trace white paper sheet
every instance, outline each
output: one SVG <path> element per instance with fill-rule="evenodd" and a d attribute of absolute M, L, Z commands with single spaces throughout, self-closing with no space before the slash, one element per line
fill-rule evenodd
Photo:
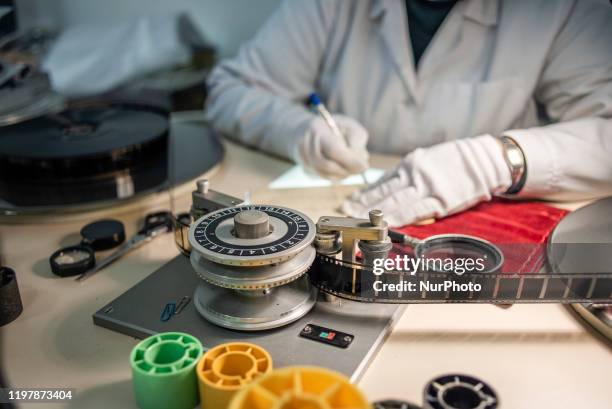
<path fill-rule="evenodd" d="M 332 182 L 332 181 L 306 172 L 301 166 L 294 166 L 269 184 L 270 189 L 310 188 L 319 187 L 327 187 L 335 184 L 342 185 L 363 185 L 363 180 L 361 175 L 353 175 L 341 180 Z M 383 169 L 371 168 L 365 171 L 366 178 L 369 183 L 373 183 L 381 177 L 384 173 Z"/>

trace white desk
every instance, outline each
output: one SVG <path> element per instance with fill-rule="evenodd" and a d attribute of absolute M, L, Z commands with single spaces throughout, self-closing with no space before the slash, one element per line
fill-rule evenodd
<path fill-rule="evenodd" d="M 401 398 L 420 404 L 423 387 L 433 377 L 448 373 L 468 373 L 488 381 L 498 392 L 504 408 L 572 408 L 609 409 L 612 405 L 611 372 L 612 354 L 579 326 L 561 305 L 518 305 L 506 310 L 488 305 L 414 305 L 409 307 L 359 384 L 370 399 Z M 138 340 L 92 325 L 91 314 L 177 254 L 171 234 L 159 238 L 129 255 L 82 284 L 53 276 L 48 265 L 48 257 L 56 248 L 78 242 L 77 234 L 84 222 L 96 219 L 105 211 L 76 217 L 57 216 L 31 219 L 29 224 L 8 224 L 6 219 L 0 220 L 0 250 L 4 263 L 16 270 L 25 310 L 16 321 L 0 329 L 2 339 L 0 361 L 13 387 L 76 387 L 76 396 L 71 403 L 48 405 L 53 408 L 103 409 L 112 408 L 136 408 L 132 395 L 128 354 Z M 298 208 L 315 219 L 324 213 L 331 213 L 351 188 L 269 191 L 265 186 L 292 165 L 226 142 L 227 154 L 225 161 L 211 179 L 213 188 L 241 197 L 247 189 L 251 191 L 255 202 L 269 201 Z M 137 223 L 145 211 L 172 207 L 177 211 L 187 210 L 190 202 L 191 185 L 176 191 L 173 199 L 167 193 L 112 210 L 112 216 L 125 221 L 128 235 L 135 232 Z M 374 156 L 373 166 L 390 167 L 391 161 Z M 21 407 L 43 408 L 39 403 Z"/>

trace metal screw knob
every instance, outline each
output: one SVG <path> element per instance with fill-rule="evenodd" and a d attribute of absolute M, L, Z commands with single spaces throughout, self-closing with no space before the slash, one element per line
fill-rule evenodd
<path fill-rule="evenodd" d="M 374 210 L 370 210 L 369 215 L 370 223 L 374 226 L 381 226 L 383 223 L 383 213 L 382 211 L 377 209 L 372 209 Z"/>
<path fill-rule="evenodd" d="M 197 191 L 202 194 L 207 194 L 210 186 L 210 183 L 208 179 L 200 179 L 199 181 L 198 179 L 196 183 L 197 187 Z"/>
<path fill-rule="evenodd" d="M 270 233 L 269 217 L 267 213 L 257 210 L 246 210 L 237 214 L 234 218 L 234 231 L 237 238 L 254 239 L 264 237 Z"/>

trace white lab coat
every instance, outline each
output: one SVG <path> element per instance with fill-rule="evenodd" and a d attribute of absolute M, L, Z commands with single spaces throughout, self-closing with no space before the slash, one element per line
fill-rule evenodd
<path fill-rule="evenodd" d="M 295 158 L 296 141 L 314 115 L 303 105 L 307 95 L 316 89 L 330 111 L 351 116 L 365 126 L 370 134 L 368 149 L 374 152 L 401 154 L 445 141 L 485 134 L 507 134 L 515 138 L 523 149 L 527 159 L 528 177 L 523 194 L 554 199 L 577 199 L 612 194 L 612 7 L 586 0 L 462 0 L 453 8 L 423 55 L 417 72 L 414 67 L 404 0 L 295 0 L 284 2 L 253 39 L 243 45 L 236 57 L 222 62 L 210 76 L 207 116 L 216 127 L 248 144 L 279 155 Z M 542 111 L 546 114 L 551 125 L 542 122 Z"/>

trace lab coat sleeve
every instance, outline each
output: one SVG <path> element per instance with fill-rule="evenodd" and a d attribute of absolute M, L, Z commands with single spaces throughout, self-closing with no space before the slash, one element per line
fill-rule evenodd
<path fill-rule="evenodd" d="M 286 158 L 297 159 L 297 139 L 304 134 L 308 125 L 314 116 L 304 105 L 308 94 L 313 90 L 324 51 L 328 33 L 333 23 L 334 2 L 322 0 L 285 0 L 251 41 L 244 44 L 234 58 L 221 62 L 212 72 L 208 81 L 209 94 L 207 99 L 206 114 L 209 121 L 220 131 L 246 144 Z"/>
<path fill-rule="evenodd" d="M 612 194 L 612 8 L 587 1 L 577 1 L 553 43 L 536 89 L 535 97 L 546 109 L 549 116 L 555 123 L 550 125 L 521 130 L 511 130 L 503 133 L 517 140 L 526 157 L 528 174 L 522 195 L 557 200 L 570 200 L 594 198 Z"/>

